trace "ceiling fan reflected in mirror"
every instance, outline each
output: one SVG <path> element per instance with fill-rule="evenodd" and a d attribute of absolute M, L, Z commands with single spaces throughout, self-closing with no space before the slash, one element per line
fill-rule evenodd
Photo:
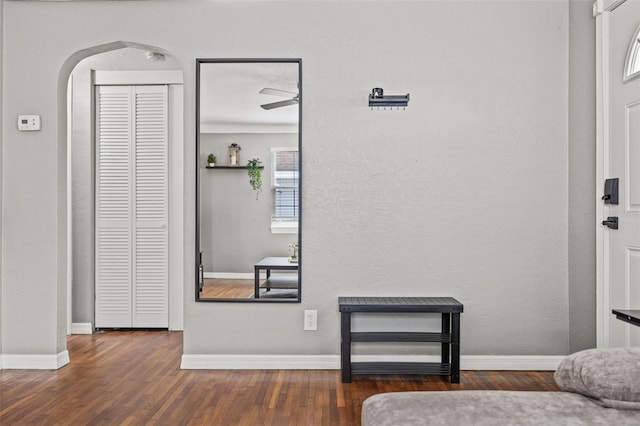
<path fill-rule="evenodd" d="M 299 100 L 299 94 L 297 93 L 279 89 L 268 88 L 264 88 L 258 93 L 269 95 L 281 97 L 292 97 L 289 99 L 260 105 L 263 109 L 267 110 L 298 104 Z"/>

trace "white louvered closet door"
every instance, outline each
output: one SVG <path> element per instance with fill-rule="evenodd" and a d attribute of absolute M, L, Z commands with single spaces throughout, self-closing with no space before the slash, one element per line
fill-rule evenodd
<path fill-rule="evenodd" d="M 96 327 L 131 327 L 131 289 L 132 285 L 131 272 L 131 200 L 130 191 L 132 184 L 130 173 L 131 165 L 130 142 L 132 137 L 131 120 L 132 111 L 130 89 L 125 87 L 98 87 L 96 93 L 96 218 Z"/>
<path fill-rule="evenodd" d="M 97 86 L 96 91 L 97 106 L 96 119 L 97 146 L 96 177 L 96 328 L 120 327 L 168 327 L 168 157 L 168 92 L 166 86 Z"/>

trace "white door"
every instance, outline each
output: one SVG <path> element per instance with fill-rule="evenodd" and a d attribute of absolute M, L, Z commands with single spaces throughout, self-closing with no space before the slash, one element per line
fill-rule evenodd
<path fill-rule="evenodd" d="M 612 309 L 640 309 L 640 78 L 630 79 L 628 67 L 634 45 L 638 43 L 638 29 L 640 25 L 640 0 L 628 0 L 604 15 L 603 36 L 605 46 L 603 58 L 604 68 L 609 73 L 603 77 L 604 108 L 603 133 L 604 142 L 603 169 L 604 178 L 619 178 L 619 205 L 605 204 L 603 208 L 603 218 L 618 217 L 618 229 L 604 228 L 603 243 L 604 284 L 600 304 L 603 334 L 599 340 L 599 346 L 612 347 L 640 346 L 640 327 L 636 327 L 616 319 L 611 313 Z M 604 190 L 604 180 L 599 185 L 600 192 Z M 608 104 L 606 98 L 608 92 Z"/>
<path fill-rule="evenodd" d="M 168 105 L 167 86 L 96 86 L 96 328 L 125 327 L 168 327 L 168 154 Z"/>

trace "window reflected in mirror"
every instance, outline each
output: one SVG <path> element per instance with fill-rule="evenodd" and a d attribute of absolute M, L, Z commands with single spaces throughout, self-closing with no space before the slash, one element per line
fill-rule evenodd
<path fill-rule="evenodd" d="M 280 148 L 271 148 L 271 193 L 274 210 L 273 211 L 271 223 L 271 231 L 274 233 L 290 233 L 297 234 L 298 230 L 299 212 L 299 157 L 297 148 Z"/>
<path fill-rule="evenodd" d="M 197 59 L 197 138 L 196 301 L 299 302 L 301 298 L 301 196 L 301 143 L 300 138 L 301 60 L 295 59 L 253 60 Z"/>

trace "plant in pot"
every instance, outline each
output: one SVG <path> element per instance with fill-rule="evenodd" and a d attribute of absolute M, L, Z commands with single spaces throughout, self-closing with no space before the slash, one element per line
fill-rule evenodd
<path fill-rule="evenodd" d="M 292 254 L 291 255 L 289 259 L 290 264 L 291 263 L 297 263 L 298 261 L 298 257 L 299 243 L 300 242 L 296 241 L 289 244 L 289 249 Z"/>
<path fill-rule="evenodd" d="M 210 167 L 214 167 L 217 161 L 215 154 L 211 153 L 210 153 L 207 158 L 209 168 Z"/>
<path fill-rule="evenodd" d="M 247 165 L 247 169 L 249 177 L 249 182 L 253 190 L 256 191 L 256 200 L 258 200 L 259 196 L 262 186 L 262 164 L 260 160 L 256 158 L 248 161 Z"/>

